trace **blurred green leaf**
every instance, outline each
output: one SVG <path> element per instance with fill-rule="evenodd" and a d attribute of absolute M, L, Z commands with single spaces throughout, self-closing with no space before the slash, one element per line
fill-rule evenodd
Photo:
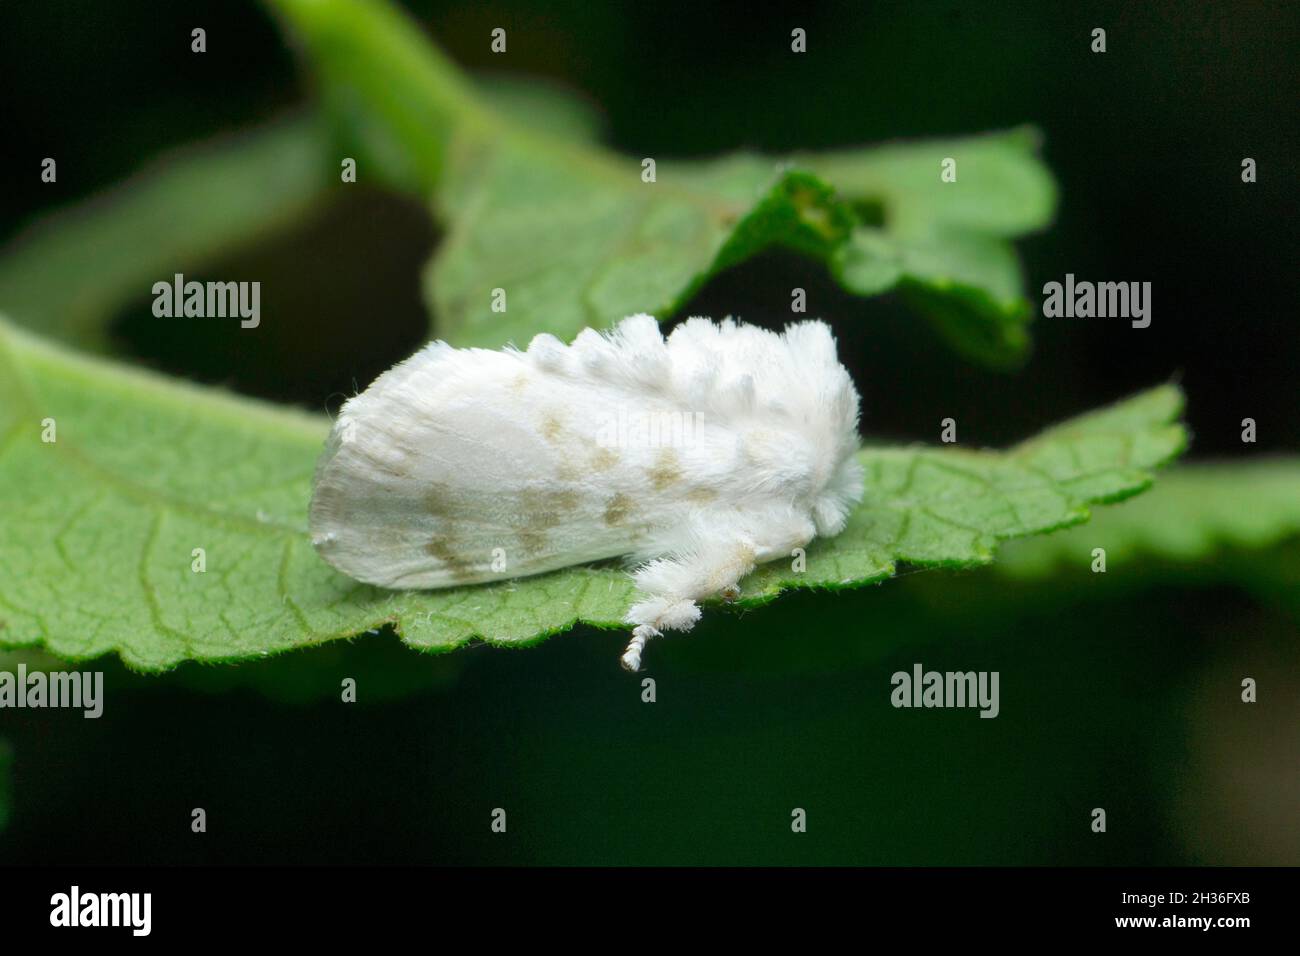
<path fill-rule="evenodd" d="M 392 184 L 431 197 L 448 233 L 428 272 L 426 291 L 440 336 L 455 344 L 495 347 L 545 331 L 567 339 L 584 327 L 607 327 L 630 313 L 672 316 L 710 276 L 770 246 L 786 246 L 825 261 L 847 290 L 866 296 L 898 288 L 960 349 L 981 360 L 1004 364 L 1024 355 L 1030 309 L 1022 294 L 1019 267 L 1007 238 L 1042 227 L 1052 217 L 1056 189 L 1037 156 L 1037 137 L 1030 131 L 794 157 L 784 161 L 743 154 L 702 164 L 656 158 L 655 182 L 643 182 L 641 158 L 624 157 L 512 122 L 474 93 L 448 60 L 390 5 L 369 0 L 271 0 L 309 52 L 323 99 L 346 134 Z M 942 182 L 940 162 L 950 157 L 957 162 L 957 181 Z M 492 311 L 496 288 L 507 294 L 506 311 Z"/>
<path fill-rule="evenodd" d="M 0 252 L 0 309 L 16 320 L 47 335 L 95 351 L 107 351 L 106 325 L 116 310 L 149 295 L 154 282 L 170 280 L 174 273 L 200 269 L 251 238 L 291 226 L 324 198 L 338 165 L 328 163 L 325 135 L 317 119 L 301 116 L 163 156 L 114 190 L 39 221 Z"/>
<path fill-rule="evenodd" d="M 779 171 L 773 163 L 731 163 L 733 176 L 745 176 L 748 186 L 744 202 L 725 201 L 693 184 L 700 173 L 683 168 L 679 180 L 672 164 L 659 165 L 657 184 L 641 184 L 635 164 L 576 178 L 568 160 L 513 150 L 486 152 L 463 181 L 452 173 L 449 189 L 457 198 L 447 217 L 453 224 L 426 274 L 425 297 L 433 302 L 440 336 L 458 344 L 497 347 L 509 341 L 522 345 L 542 330 L 569 340 L 584 327 L 605 328 L 623 316 L 645 311 L 664 317 L 676 311 L 713 272 L 747 258 L 773 242 L 805 250 L 826 249 L 847 238 L 853 224 L 851 214 L 826 185 L 802 172 Z M 499 287 L 507 294 L 507 311 L 491 311 L 492 292 Z"/>
<path fill-rule="evenodd" d="M 604 120 L 598 109 L 572 91 L 541 77 L 488 74 L 474 77 L 474 85 L 492 106 L 511 122 L 529 126 L 541 133 L 555 138 L 591 141 L 598 138 L 604 127 Z"/>
<path fill-rule="evenodd" d="M 1182 409 L 1182 394 L 1173 386 L 1163 386 L 1057 426 L 1005 452 L 971 451 L 953 448 L 868 448 L 860 454 L 866 473 L 865 499 L 840 536 L 809 549 L 807 573 L 793 575 L 778 562 L 759 568 L 745 583 L 746 596 L 771 597 L 788 586 L 825 587 L 870 583 L 893 575 L 899 561 L 917 566 L 968 567 L 990 563 L 998 543 L 1087 521 L 1091 504 L 1119 501 L 1149 487 L 1153 471 L 1179 454 L 1186 445 L 1185 429 L 1175 422 Z"/>
<path fill-rule="evenodd" d="M 325 566 L 309 545 L 306 517 L 312 472 L 328 429 L 326 420 L 73 355 L 0 323 L 0 576 L 0 641 L 11 646 L 42 645 L 52 654 L 77 661 L 115 651 L 132 667 L 156 671 L 187 660 L 234 660 L 311 645 L 392 624 L 408 645 L 440 651 L 478 637 L 500 644 L 527 644 L 568 628 L 577 621 L 618 628 L 632 596 L 631 578 L 613 566 L 580 567 L 517 581 L 432 592 L 389 592 L 357 584 Z M 1088 504 L 1128 496 L 1150 483 L 1150 471 L 1181 450 L 1180 394 L 1162 387 L 1055 429 L 1004 454 L 955 450 L 875 449 L 862 452 L 868 478 L 865 503 L 842 536 L 810 546 L 805 573 L 769 565 L 744 582 L 744 605 L 769 600 L 786 587 L 851 585 L 888 577 L 897 561 L 952 566 L 986 563 L 997 541 L 1085 520 Z M 41 440 L 50 419 L 57 429 L 55 442 Z M 202 549 L 206 571 L 195 572 L 196 549 Z"/>
<path fill-rule="evenodd" d="M 176 272 L 194 273 L 253 240 L 291 229 L 338 196 L 340 151 L 332 146 L 328 132 L 315 115 L 300 115 L 163 154 L 124 183 L 33 222 L 0 251 L 0 309 L 14 320 L 44 334 L 91 351 L 109 352 L 108 325 L 117 311 L 149 295 L 154 281 L 169 280 Z M 594 110 L 559 89 L 514 78 L 493 77 L 477 84 L 489 102 L 512 120 L 558 138 L 592 139 L 600 126 Z"/>
<path fill-rule="evenodd" d="M 796 155 L 792 161 L 835 184 L 843 194 L 861 201 L 869 198 L 880 206 L 879 212 L 891 232 L 904 237 L 924 237 L 938 227 L 956 234 L 978 234 L 1008 238 L 1038 229 L 1051 219 L 1057 198 L 1052 178 L 1037 156 L 1041 136 L 1029 126 L 1001 133 L 912 143 L 902 142 L 879 145 L 870 151 L 869 161 L 864 161 L 863 151 L 855 149 Z M 941 165 L 946 158 L 955 160 L 955 182 L 943 183 L 940 178 Z"/>
<path fill-rule="evenodd" d="M 1267 458 L 1260 460 L 1183 465 L 1164 474 L 1158 488 L 1138 501 L 1108 510 L 1086 528 L 1017 543 L 1003 554 L 999 569 L 1016 577 L 1035 577 L 1070 568 L 1089 573 L 1093 548 L 1105 548 L 1108 572 L 1151 558 L 1180 562 L 1200 561 L 1230 549 L 1265 549 L 1300 535 L 1300 458 Z"/>
<path fill-rule="evenodd" d="M 998 562 L 999 571 L 1014 580 L 1049 580 L 1062 599 L 1078 588 L 1095 595 L 1101 587 L 1130 592 L 1158 584 L 1195 585 L 1231 584 L 1253 595 L 1261 603 L 1293 617 L 1300 617 L 1300 459 L 1289 457 L 1189 464 L 1167 472 L 1151 495 L 1107 511 L 1087 527 L 1009 545 Z M 1106 574 L 1091 572 L 1095 547 L 1106 550 Z"/>
<path fill-rule="evenodd" d="M 869 151 L 852 151 L 797 158 L 798 162 L 827 179 L 855 203 L 871 202 L 878 210 L 881 226 L 862 225 L 835 253 L 831 264 L 843 286 L 864 296 L 898 287 L 912 305 L 930 317 L 953 346 L 974 358 L 997 366 L 1015 360 L 1027 349 L 1031 307 L 1024 297 L 1022 269 L 1008 238 L 1040 228 L 1051 219 L 1055 204 L 1055 184 L 1037 157 L 1040 137 L 1030 128 L 965 139 L 885 145 Z M 944 184 L 937 175 L 945 158 L 956 162 L 957 181 Z"/>
<path fill-rule="evenodd" d="M 326 77 L 322 95 L 360 155 L 360 173 L 425 197 L 436 192 L 435 207 L 448 226 L 448 236 L 427 274 L 426 291 L 444 336 L 457 343 L 496 345 L 546 329 L 568 337 L 586 325 L 601 327 L 635 311 L 674 314 L 709 277 L 775 243 L 824 260 L 846 288 L 866 296 L 897 289 L 965 353 L 996 365 L 1021 356 L 1028 343 L 1019 265 L 1006 237 L 1042 226 L 1051 216 L 1055 193 L 1031 131 L 795 157 L 788 162 L 741 155 L 706 163 L 660 162 L 656 184 L 641 183 L 639 163 L 584 144 L 597 128 L 592 109 L 555 89 L 509 77 L 469 83 L 404 21 L 381 5 L 307 4 Z M 87 349 L 107 351 L 105 328 L 113 314 L 176 272 L 198 271 L 245 242 L 293 225 L 331 197 L 341 151 L 314 118 L 303 116 L 165 155 L 123 185 L 33 224 L 0 253 L 0 308 L 24 324 Z M 958 182 L 940 183 L 937 163 L 949 154 L 960 160 Z M 343 68 L 347 56 L 379 58 L 371 72 Z M 491 312 L 491 290 L 507 289 L 508 312 Z"/>

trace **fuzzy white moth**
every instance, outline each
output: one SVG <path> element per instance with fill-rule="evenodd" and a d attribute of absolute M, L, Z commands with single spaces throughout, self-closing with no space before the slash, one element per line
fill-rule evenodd
<path fill-rule="evenodd" d="M 343 404 L 317 470 L 309 520 L 315 547 L 327 563 L 358 580 L 392 589 L 441 588 L 525 576 L 601 559 L 626 558 L 639 595 L 625 618 L 634 630 L 621 662 L 638 671 L 645 642 L 667 629 L 689 630 L 700 617 L 699 600 L 739 597 L 739 581 L 759 563 L 788 558 L 815 537 L 839 534 L 863 490 L 857 458 L 859 399 L 827 325 L 816 320 L 794 324 L 780 334 L 750 325 L 692 317 L 664 338 L 654 317 L 636 314 L 606 334 L 584 329 L 568 347 L 548 333 L 536 336 L 525 351 L 461 349 L 436 341 L 377 378 L 366 391 Z"/>

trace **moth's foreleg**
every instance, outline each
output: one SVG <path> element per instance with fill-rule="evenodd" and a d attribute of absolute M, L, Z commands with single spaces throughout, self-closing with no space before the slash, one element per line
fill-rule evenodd
<path fill-rule="evenodd" d="M 626 617 L 627 622 L 635 625 L 632 638 L 621 660 L 626 670 L 638 671 L 646 642 L 666 630 L 690 630 L 701 615 L 697 601 L 719 596 L 733 601 L 739 594 L 738 581 L 755 568 L 755 545 L 746 537 L 701 542 L 690 550 L 647 563 L 632 573 L 638 588 L 646 597 L 631 607 Z"/>
<path fill-rule="evenodd" d="M 718 597 L 729 602 L 740 598 L 739 582 L 759 564 L 789 554 L 792 548 L 805 546 L 815 535 L 809 518 L 791 511 L 779 510 L 762 515 L 760 519 L 739 527 L 724 514 L 706 517 L 691 533 L 691 546 L 676 551 L 672 556 L 651 561 L 632 573 L 638 589 L 646 596 L 629 610 L 625 621 L 634 625 L 633 635 L 622 657 L 623 666 L 630 671 L 639 670 L 646 641 L 661 635 L 664 630 L 690 630 L 701 615 L 697 601 Z"/>

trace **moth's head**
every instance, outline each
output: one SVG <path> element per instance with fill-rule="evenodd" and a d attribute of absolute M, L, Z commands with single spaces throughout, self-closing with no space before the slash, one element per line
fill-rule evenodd
<path fill-rule="evenodd" d="M 745 432 L 742 442 L 748 473 L 755 477 L 757 491 L 781 498 L 812 517 L 818 536 L 828 536 L 840 533 L 863 494 L 863 471 L 857 457 L 859 445 L 856 428 L 833 427 L 829 420 L 823 417 L 809 420 L 803 427 L 791 428 L 756 427 Z"/>
<path fill-rule="evenodd" d="M 719 325 L 694 317 L 673 331 L 668 344 L 678 388 L 693 404 L 702 404 L 719 420 L 745 423 L 739 442 L 746 479 L 753 491 L 773 496 L 812 517 L 819 534 L 837 534 L 862 494 L 862 471 L 857 462 L 860 399 L 851 377 L 838 358 L 835 338 L 829 326 L 821 321 L 795 322 L 779 333 L 727 319 Z"/>
<path fill-rule="evenodd" d="M 815 501 L 811 511 L 818 536 L 832 536 L 841 532 L 847 523 L 848 517 L 862 498 L 864 485 L 863 469 L 857 457 L 855 448 L 853 452 L 843 457 L 835 467 L 830 479 Z"/>
<path fill-rule="evenodd" d="M 860 399 L 851 377 L 838 359 L 834 338 L 828 326 L 820 322 L 805 322 L 786 328 L 785 337 L 801 360 L 805 370 L 800 382 L 800 407 L 801 429 L 810 448 L 813 461 L 810 509 L 818 534 L 824 536 L 837 534 L 843 529 L 852 510 L 861 499 L 863 491 L 863 472 L 857 457 L 860 444 L 857 429 L 860 413 Z"/>

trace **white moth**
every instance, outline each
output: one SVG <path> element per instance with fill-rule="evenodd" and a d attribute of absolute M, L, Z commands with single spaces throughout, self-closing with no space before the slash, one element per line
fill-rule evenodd
<path fill-rule="evenodd" d="M 792 324 L 781 334 L 746 324 L 692 317 L 664 338 L 651 315 L 634 315 L 606 334 L 584 329 L 568 347 L 548 333 L 536 336 L 525 351 L 461 349 L 436 341 L 377 378 L 367 390 L 343 404 L 316 473 L 310 520 L 314 546 L 327 562 L 357 580 L 391 589 L 442 588 L 526 576 L 602 559 L 624 557 L 640 594 L 625 618 L 634 630 L 621 662 L 638 671 L 645 642 L 667 629 L 690 630 L 701 614 L 697 601 L 739 597 L 739 581 L 759 563 L 787 558 L 818 536 L 837 535 L 862 494 L 862 473 L 857 461 L 859 398 L 824 322 Z"/>

